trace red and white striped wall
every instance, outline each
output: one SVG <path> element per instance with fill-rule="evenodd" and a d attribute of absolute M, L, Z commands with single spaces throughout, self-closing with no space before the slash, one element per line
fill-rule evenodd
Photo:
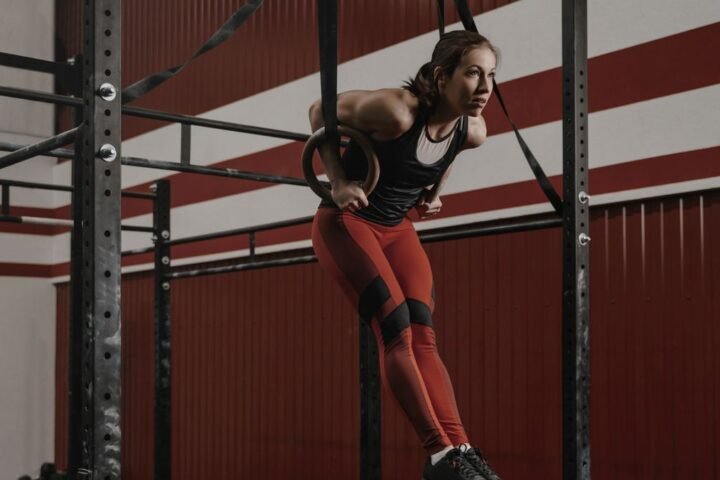
<path fill-rule="evenodd" d="M 715 0 L 682 3 L 669 0 L 589 1 L 589 111 L 590 190 L 594 205 L 720 187 L 720 65 L 714 57 L 720 45 L 720 10 Z M 279 4 L 267 2 L 239 35 L 138 104 L 210 118 L 308 133 L 307 108 L 320 94 L 312 2 L 298 1 Z M 513 117 L 544 168 L 559 188 L 561 180 L 561 1 L 522 0 L 476 15 L 477 25 L 502 51 L 498 79 Z M 550 211 L 496 102 L 492 101 L 485 112 L 490 134 L 485 146 L 460 154 L 443 194 L 443 215 L 417 224 L 418 230 Z M 397 2 L 383 15 L 384 2 L 372 1 L 358 7 L 352 2 L 341 2 L 341 60 L 338 90 L 398 86 L 428 59 L 435 39 L 433 2 Z M 172 230 L 173 238 L 311 215 L 319 200 L 307 189 L 123 167 L 123 188 L 143 190 L 160 177 L 172 180 Z M 195 128 L 192 135 L 192 162 L 300 177 L 300 142 Z M 147 73 L 182 59 L 232 12 L 230 4 L 219 10 L 205 6 L 197 28 L 167 32 L 179 39 L 177 50 L 160 51 L 164 39 L 153 31 L 153 18 L 167 22 L 161 7 L 133 5 L 132 15 L 145 8 L 147 20 L 125 18 L 124 66 L 130 83 Z M 44 276 L 58 280 L 67 279 L 70 255 L 68 230 L 0 225 L 0 275 Z M 180 127 L 127 119 L 122 154 L 159 160 L 180 161 Z M 229 239 L 174 249 L 174 265 L 229 258 L 247 253 L 245 239 Z M 66 218 L 70 215 L 68 194 L 54 194 L 15 200 L 19 213 Z M 309 229 L 302 227 L 258 237 L 259 253 L 309 246 Z M 123 207 L 123 223 L 148 224 L 152 219 L 149 205 L 129 200 Z M 123 249 L 151 245 L 146 234 L 124 233 Z M 124 272 L 151 269 L 151 258 L 124 258 Z M 54 183 L 70 183 L 70 164 L 64 161 L 53 168 Z M 183 12 L 166 12 L 170 18 Z"/>

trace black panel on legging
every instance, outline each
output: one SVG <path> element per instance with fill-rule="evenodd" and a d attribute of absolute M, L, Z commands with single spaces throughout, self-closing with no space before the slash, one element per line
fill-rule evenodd
<path fill-rule="evenodd" d="M 432 327 L 432 315 L 429 306 L 422 302 L 417 300 L 408 298 L 406 302 L 408 306 L 410 314 L 410 323 L 420 324 Z"/>
<path fill-rule="evenodd" d="M 378 276 L 373 279 L 373 280 L 364 290 L 359 297 L 359 301 L 358 310 L 362 319 L 368 322 L 370 321 L 372 317 L 390 297 L 390 293 L 386 284 L 382 277 Z"/>

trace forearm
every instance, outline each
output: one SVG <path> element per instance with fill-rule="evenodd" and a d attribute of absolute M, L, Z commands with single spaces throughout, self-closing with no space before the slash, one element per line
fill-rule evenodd
<path fill-rule="evenodd" d="M 340 162 L 338 146 L 328 142 L 324 142 L 317 148 L 326 174 L 332 186 L 348 182 Z M 311 106 L 309 113 L 309 118 L 312 131 L 315 132 L 324 126 L 322 111 L 321 105 L 317 102 Z"/>
<path fill-rule="evenodd" d="M 429 188 L 428 198 L 434 198 L 438 197 L 441 190 L 446 182 L 449 175 L 451 168 L 452 170 L 452 164 L 445 172 L 438 182 L 437 182 Z"/>

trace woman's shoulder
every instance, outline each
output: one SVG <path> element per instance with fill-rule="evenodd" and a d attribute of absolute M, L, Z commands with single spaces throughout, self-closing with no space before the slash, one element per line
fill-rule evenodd
<path fill-rule="evenodd" d="M 344 92 L 338 96 L 338 120 L 342 123 L 367 133 L 377 140 L 382 140 L 394 138 L 411 128 L 419 111 L 419 103 L 417 97 L 408 91 L 401 88 L 386 88 L 374 90 L 353 90 Z"/>
<path fill-rule="evenodd" d="M 420 104 L 417 98 L 410 92 L 401 88 L 387 88 L 372 91 L 373 99 L 372 103 L 378 106 L 379 114 L 385 119 L 373 133 L 373 137 L 378 140 L 387 140 L 397 138 L 413 127 L 420 110 Z"/>
<path fill-rule="evenodd" d="M 487 137 L 487 127 L 484 119 L 480 114 L 476 117 L 472 116 L 468 116 L 468 130 L 466 140 L 462 147 L 462 150 L 475 148 L 483 144 Z"/>

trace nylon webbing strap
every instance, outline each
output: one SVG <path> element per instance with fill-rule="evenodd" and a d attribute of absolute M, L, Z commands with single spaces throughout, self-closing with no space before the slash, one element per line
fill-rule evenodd
<path fill-rule="evenodd" d="M 444 4 L 444 0 L 437 0 L 437 13 L 439 33 L 440 38 L 445 32 L 445 25 Z"/>
<path fill-rule="evenodd" d="M 523 152 L 537 180 L 546 196 L 551 203 L 558 214 L 562 216 L 562 201 L 559 195 L 545 174 L 541 166 L 520 134 L 518 129 L 510 117 L 502 96 L 495 81 L 493 80 L 495 92 L 502 109 L 511 125 Z"/>
<path fill-rule="evenodd" d="M 143 96 L 152 90 L 176 75 L 195 59 L 229 39 L 237 30 L 260 6 L 263 0 L 248 0 L 248 2 L 237 11 L 183 64 L 168 69 L 151 75 L 126 88 L 122 94 L 122 103 L 125 104 L 133 101 Z"/>
<path fill-rule="evenodd" d="M 466 0 L 455 0 L 456 9 L 463 25 L 466 30 L 474 32 L 479 33 L 467 3 Z"/>
<path fill-rule="evenodd" d="M 550 202 L 557 213 L 562 216 L 562 201 L 559 195 L 545 174 L 539 163 L 522 137 L 516 126 L 510 117 L 498 86 L 493 79 L 493 86 L 497 97 L 502 109 L 508 120 L 514 132 L 529 165 L 545 195 Z M 465 29 L 477 33 L 478 31 L 466 0 L 454 0 L 458 14 Z"/>
<path fill-rule="evenodd" d="M 339 145 L 339 139 L 337 127 L 337 0 L 318 0 L 318 9 L 319 43 L 322 109 L 326 136 L 326 140 L 332 144 Z"/>

